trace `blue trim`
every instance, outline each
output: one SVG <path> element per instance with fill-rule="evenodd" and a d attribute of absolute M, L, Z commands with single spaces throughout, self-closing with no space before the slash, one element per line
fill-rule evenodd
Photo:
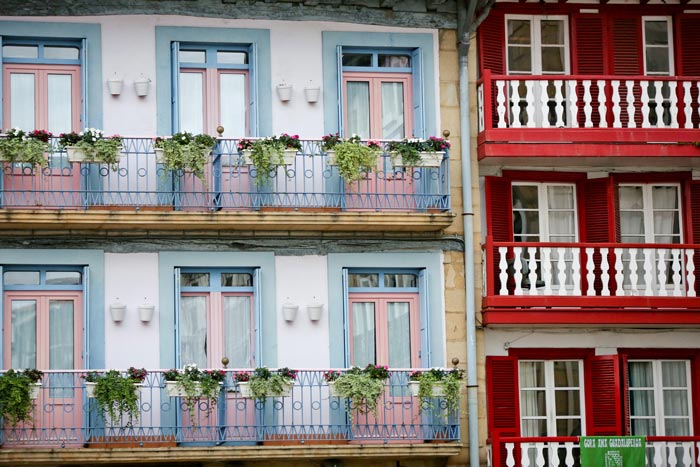
<path fill-rule="evenodd" d="M 427 286 L 429 290 L 429 309 L 425 310 L 421 302 L 421 316 L 425 315 L 430 335 L 430 349 L 421 349 L 421 355 L 429 354 L 431 361 L 424 361 L 425 367 L 445 364 L 444 311 L 442 301 L 442 258 L 440 252 L 414 253 L 348 253 L 328 254 L 328 274 L 330 363 L 330 367 L 346 367 L 345 313 L 347 292 L 344 288 L 344 274 L 347 269 L 383 268 L 387 265 L 406 270 L 423 270 L 427 277 Z M 375 293 L 378 289 L 372 289 Z"/>
<path fill-rule="evenodd" d="M 179 42 L 190 46 L 196 43 L 211 44 L 245 44 L 249 49 L 250 87 L 252 106 L 250 113 L 250 131 L 252 136 L 272 135 L 272 93 L 270 37 L 269 29 L 257 29 L 207 28 L 191 27 L 156 26 L 156 66 L 157 130 L 159 135 L 170 135 L 174 126 L 172 103 L 171 44 Z"/>
<path fill-rule="evenodd" d="M 413 52 L 412 63 L 413 81 L 420 83 L 420 96 L 414 91 L 414 110 L 419 115 L 414 115 L 414 133 L 416 137 L 424 137 L 437 134 L 436 98 L 434 89 L 436 60 L 433 48 L 433 35 L 422 33 L 334 32 L 322 32 L 323 83 L 324 93 L 324 134 L 340 132 L 341 123 L 338 114 L 338 103 L 342 101 L 338 87 L 341 80 L 339 75 L 340 49 L 350 47 L 352 51 L 370 48 L 375 50 L 403 52 L 407 50 Z M 415 64 L 416 50 L 420 51 L 421 63 Z M 382 68 L 381 72 L 387 72 L 390 68 Z M 423 103 L 423 109 L 417 108 Z"/>
<path fill-rule="evenodd" d="M 160 351 L 160 367 L 171 368 L 175 366 L 176 347 L 175 282 L 173 274 L 176 268 L 188 269 L 190 268 L 205 269 L 224 268 L 228 269 L 241 268 L 254 271 L 254 284 L 256 278 L 260 277 L 258 288 L 269 293 L 254 294 L 256 300 L 260 299 L 261 309 L 260 329 L 257 335 L 261 351 L 256 356 L 256 366 L 276 367 L 277 362 L 276 316 L 275 283 L 275 262 L 273 253 L 206 252 L 159 252 Z"/>
<path fill-rule="evenodd" d="M 88 322 L 84 323 L 86 330 L 84 337 L 89 336 L 87 353 L 90 360 L 84 362 L 86 368 L 105 368 L 105 315 L 104 308 L 105 298 L 104 287 L 105 283 L 104 254 L 102 250 L 35 249 L 0 249 L 0 257 L 5 268 L 21 268 L 35 264 L 47 265 L 41 267 L 59 266 L 63 268 L 74 266 L 88 266 L 90 276 L 82 279 L 88 283 L 89 289 L 87 295 L 83 297 L 88 303 Z"/>
<path fill-rule="evenodd" d="M 179 68 L 200 68 L 233 69 L 246 70 L 250 69 L 249 64 L 219 64 L 217 61 L 217 52 L 221 51 L 230 52 L 245 52 L 249 58 L 251 53 L 250 46 L 242 46 L 207 44 L 193 44 L 181 43 L 179 46 L 179 51 L 205 51 L 205 62 L 184 62 L 180 61 Z"/>
<path fill-rule="evenodd" d="M 83 127 L 89 127 L 102 128 L 102 88 L 101 26 L 97 24 L 79 23 L 57 23 L 26 21 L 0 21 L 0 27 L 4 40 L 8 38 L 17 39 L 25 38 L 32 39 L 39 37 L 46 39 L 84 40 L 89 46 L 83 66 L 87 73 L 87 78 L 82 89 L 83 100 L 88 102 L 87 115 L 83 115 L 81 122 Z M 0 119 L 0 128 L 3 122 Z"/>
<path fill-rule="evenodd" d="M 4 57 L 3 60 L 6 63 L 52 64 L 67 65 L 81 65 L 81 40 L 75 40 L 27 39 L 17 39 L 10 37 L 6 37 L 3 46 L 24 45 L 32 45 L 37 47 L 37 58 L 22 58 Z M 46 45 L 51 46 L 56 46 L 73 47 L 78 49 L 78 58 L 73 60 L 69 59 L 53 59 L 45 58 L 45 53 L 44 49 Z"/>
<path fill-rule="evenodd" d="M 250 274 L 252 283 L 254 275 L 254 269 L 248 268 L 180 268 L 180 273 L 206 273 L 210 274 L 210 286 L 180 286 L 182 292 L 254 292 L 254 286 L 221 286 L 221 273 L 237 273 Z"/>

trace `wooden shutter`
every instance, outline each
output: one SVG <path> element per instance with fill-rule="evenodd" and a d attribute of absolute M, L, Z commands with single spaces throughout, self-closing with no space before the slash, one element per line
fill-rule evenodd
<path fill-rule="evenodd" d="M 486 216 L 487 218 L 487 234 L 495 242 L 510 242 L 513 238 L 513 231 L 511 191 L 511 180 L 507 178 L 493 177 L 485 177 Z M 500 255 L 495 247 L 492 255 L 493 261 L 490 272 L 494 277 L 494 283 L 495 291 L 500 290 L 501 286 L 498 267 L 500 260 Z"/>
<path fill-rule="evenodd" d="M 700 17 L 697 15 L 679 15 L 676 22 L 677 32 L 677 42 L 676 47 L 679 60 L 677 69 L 679 75 L 689 76 L 700 77 L 700 60 L 697 58 L 700 57 Z"/>
<path fill-rule="evenodd" d="M 622 417 L 623 415 L 622 435 L 631 436 L 630 406 L 629 393 L 628 355 L 623 353 L 620 357 L 620 363 L 621 367 L 620 369 L 622 393 Z"/>
<path fill-rule="evenodd" d="M 604 57 L 601 51 L 602 44 L 604 44 L 603 35 L 603 24 L 602 17 L 598 15 L 588 14 L 583 15 L 578 15 L 574 16 L 573 33 L 574 43 L 572 49 L 575 55 L 572 60 L 574 67 L 573 74 L 605 75 L 605 66 Z"/>
<path fill-rule="evenodd" d="M 580 223 L 584 242 L 596 242 L 601 243 L 613 241 L 615 233 L 610 227 L 611 223 L 611 216 L 613 209 L 613 198 L 612 181 L 609 176 L 604 178 L 589 179 L 582 182 L 583 192 L 579 198 L 583 204 L 583 208 L 581 211 Z"/>
<path fill-rule="evenodd" d="M 686 184 L 686 201 L 684 221 L 688 227 L 686 230 L 686 243 L 697 245 L 700 244 L 700 181 L 691 181 Z M 694 260 L 696 271 L 700 271 L 700 246 L 694 251 Z M 696 280 L 695 288 L 697 296 L 700 296 L 700 280 Z"/>
<path fill-rule="evenodd" d="M 499 442 L 499 437 L 517 437 L 520 433 L 518 371 L 518 360 L 513 357 L 505 357 L 487 356 L 486 361 L 487 411 L 489 437 L 493 442 L 499 444 L 493 448 L 493 465 L 497 467 L 505 466 L 506 453 L 504 444 Z"/>
<path fill-rule="evenodd" d="M 639 75 L 643 74 L 641 53 L 641 21 L 640 17 L 613 17 L 610 22 L 612 45 L 612 64 L 611 69 L 615 75 Z"/>
<path fill-rule="evenodd" d="M 622 432 L 622 420 L 621 405 L 619 359 L 617 355 L 591 356 L 586 361 L 586 400 L 587 436 L 619 436 Z"/>
<path fill-rule="evenodd" d="M 478 41 L 479 61 L 480 65 L 479 69 L 482 76 L 485 69 L 489 69 L 494 74 L 500 75 L 505 74 L 505 37 L 504 14 L 492 10 L 488 16 L 478 29 Z"/>
<path fill-rule="evenodd" d="M 692 402 L 693 406 L 690 408 L 693 420 L 693 433 L 700 433 L 700 356 L 700 352 L 696 351 L 695 355 L 691 360 L 691 382 L 692 386 L 691 390 Z"/>

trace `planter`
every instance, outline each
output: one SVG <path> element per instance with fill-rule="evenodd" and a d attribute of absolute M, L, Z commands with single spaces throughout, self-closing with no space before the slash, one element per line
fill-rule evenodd
<path fill-rule="evenodd" d="M 284 320 L 289 322 L 294 321 L 295 318 L 299 307 L 298 305 L 288 304 L 283 304 L 282 308 L 282 312 Z"/>
<path fill-rule="evenodd" d="M 304 90 L 306 101 L 309 103 L 315 103 L 319 100 L 320 92 L 320 87 L 305 87 Z"/>
<path fill-rule="evenodd" d="M 282 156 L 283 160 L 283 164 L 277 164 L 273 162 L 273 165 L 293 165 L 297 153 L 296 149 L 285 149 Z M 254 165 L 254 164 L 251 158 L 251 150 L 242 150 L 243 164 L 246 165 Z"/>
<path fill-rule="evenodd" d="M 88 398 L 94 398 L 94 391 L 97 384 L 98 383 L 92 382 L 86 382 L 84 383 L 85 387 L 85 393 Z M 143 383 L 136 383 L 135 386 L 137 388 L 141 388 L 143 387 Z"/>
<path fill-rule="evenodd" d="M 138 79 L 134 81 L 134 87 L 137 97 L 144 97 L 148 95 L 149 88 L 151 80 L 146 78 L 142 76 Z"/>
<path fill-rule="evenodd" d="M 326 156 L 327 164 L 331 166 L 335 166 L 337 165 L 336 152 L 333 150 L 329 150 L 325 152 Z"/>
<path fill-rule="evenodd" d="M 419 392 L 419 381 L 408 381 L 408 388 L 412 396 L 418 396 Z M 437 383 L 433 385 L 432 396 L 435 397 L 440 397 L 444 396 L 444 390 L 442 384 Z"/>
<path fill-rule="evenodd" d="M 108 92 L 109 90 L 110 95 L 115 96 L 117 96 L 121 94 L 123 84 L 123 80 L 119 78 L 110 78 L 107 82 Z"/>
<path fill-rule="evenodd" d="M 238 382 L 237 384 L 240 397 L 247 398 L 253 398 L 252 390 L 251 390 L 249 382 Z M 267 394 L 267 397 L 285 397 L 290 396 L 293 387 L 293 383 L 285 385 L 280 393 L 271 393 Z"/>
<path fill-rule="evenodd" d="M 307 309 L 309 320 L 313 321 L 317 321 L 321 319 L 323 310 L 323 304 L 315 303 L 307 305 Z"/>
<path fill-rule="evenodd" d="M 36 382 L 38 383 L 32 383 L 30 386 L 30 399 L 36 400 L 38 396 L 41 388 L 42 388 L 42 383 L 40 382 Z"/>
<path fill-rule="evenodd" d="M 124 320 L 126 309 L 126 305 L 122 303 L 115 303 L 109 306 L 112 321 L 116 322 L 120 322 Z"/>
<path fill-rule="evenodd" d="M 77 147 L 72 146 L 65 147 L 67 158 L 69 162 L 84 163 L 103 163 L 103 162 L 95 160 L 87 156 L 83 150 Z M 120 147 L 118 151 L 118 160 L 123 156 L 123 147 Z"/>
<path fill-rule="evenodd" d="M 329 395 L 332 397 L 340 397 L 340 395 L 338 393 L 336 386 L 335 381 L 329 381 L 328 383 L 329 391 Z"/>
<path fill-rule="evenodd" d="M 156 158 L 156 162 L 160 164 L 165 164 L 166 160 L 164 154 L 164 150 L 161 148 L 154 148 L 153 150 L 155 154 Z M 208 158 L 211 154 L 212 150 L 211 149 L 207 149 L 203 151 L 204 158 Z"/>
<path fill-rule="evenodd" d="M 152 319 L 154 313 L 155 305 L 143 304 L 138 307 L 139 319 L 143 322 L 150 322 Z"/>
<path fill-rule="evenodd" d="M 279 84 L 276 89 L 280 101 L 285 102 L 291 100 L 292 89 L 292 85 L 283 84 Z"/>
<path fill-rule="evenodd" d="M 437 152 L 420 152 L 420 162 L 414 166 L 427 167 L 440 167 L 440 166 L 445 154 L 442 150 Z M 394 167 L 402 167 L 406 166 L 403 162 L 402 157 L 400 154 L 392 152 L 390 155 Z"/>
<path fill-rule="evenodd" d="M 166 379 L 165 384 L 166 393 L 171 397 L 189 397 L 182 386 L 180 385 L 178 381 L 167 381 Z M 195 382 L 195 390 L 194 397 L 200 396 L 201 394 L 200 384 Z M 223 384 L 219 382 L 220 386 Z"/>

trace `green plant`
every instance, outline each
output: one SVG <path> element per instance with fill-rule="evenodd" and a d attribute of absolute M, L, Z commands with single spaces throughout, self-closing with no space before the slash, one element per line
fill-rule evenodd
<path fill-rule="evenodd" d="M 7 130 L 5 138 L 0 139 L 0 156 L 12 163 L 27 163 L 31 165 L 46 166 L 47 161 L 44 155 L 50 148 L 49 140 L 52 133 L 42 130 L 35 130 L 32 132 L 26 132 L 17 128 Z"/>
<path fill-rule="evenodd" d="M 164 165 L 167 169 L 176 171 L 183 170 L 190 170 L 197 177 L 206 184 L 204 173 L 204 169 L 208 161 L 212 148 L 217 143 L 214 137 L 204 134 L 194 135 L 188 132 L 181 132 L 173 134 L 172 138 L 156 138 L 154 145 L 155 148 L 163 150 L 163 161 Z"/>
<path fill-rule="evenodd" d="M 32 421 L 31 414 L 33 407 L 31 395 L 31 385 L 38 382 L 44 374 L 40 370 L 28 369 L 21 371 L 17 371 L 10 369 L 0 377 L 0 414 L 7 424 L 14 426 L 21 422 Z"/>
<path fill-rule="evenodd" d="M 253 398 L 265 400 L 265 398 L 284 393 L 287 389 L 293 385 L 297 372 L 286 367 L 281 368 L 274 372 L 264 367 L 254 369 L 256 370 L 250 375 L 248 380 Z"/>
<path fill-rule="evenodd" d="M 434 368 L 427 371 L 418 371 L 414 372 L 409 375 L 409 380 L 418 382 L 418 396 L 428 407 L 432 408 L 432 402 L 434 390 L 437 386 L 442 386 L 442 390 L 448 411 L 453 411 L 458 407 L 460 398 L 461 382 L 463 378 L 464 374 L 463 370 L 455 369 L 447 371 L 439 368 Z"/>
<path fill-rule="evenodd" d="M 322 137 L 321 149 L 325 151 L 334 150 L 335 146 L 340 143 L 344 141 L 340 136 L 339 132 L 334 134 L 331 133 Z"/>
<path fill-rule="evenodd" d="M 379 399 L 384 391 L 384 383 L 389 374 L 387 367 L 370 364 L 362 370 L 358 367 L 353 367 L 343 374 L 337 375 L 332 373 L 328 375 L 333 383 L 338 396 L 352 400 L 352 406 L 362 414 L 371 413 L 377 416 L 377 407 Z M 352 411 L 350 415 L 352 420 Z"/>
<path fill-rule="evenodd" d="M 78 133 L 74 132 L 59 134 L 59 146 L 63 148 L 73 147 L 85 154 L 85 160 L 104 163 L 109 165 L 114 170 L 116 170 L 119 162 L 122 143 L 120 136 L 116 135 L 109 137 L 105 137 L 101 129 L 87 128 L 83 131 Z"/>
<path fill-rule="evenodd" d="M 377 160 L 381 149 L 379 144 L 373 141 L 369 141 L 365 144 L 361 144 L 359 136 L 354 136 L 345 141 L 339 142 L 333 146 L 336 154 L 336 162 L 339 173 L 346 181 L 351 182 L 359 180 L 362 176 L 362 172 L 368 172 L 377 165 Z"/>
<path fill-rule="evenodd" d="M 302 149 L 301 143 L 298 135 L 289 135 L 284 133 L 278 137 L 274 136 L 255 140 L 249 139 L 241 139 L 237 146 L 239 151 L 250 151 L 250 158 L 256 170 L 255 179 L 255 184 L 259 187 L 265 184 L 269 176 L 270 172 L 280 165 L 284 165 L 284 150 L 291 149 L 298 151 Z"/>
<path fill-rule="evenodd" d="M 404 139 L 400 141 L 392 141 L 387 144 L 387 149 L 390 153 L 402 156 L 402 161 L 405 166 L 415 166 L 420 165 L 421 157 L 420 152 L 433 152 L 444 151 L 450 147 L 450 142 L 442 138 L 431 136 L 428 140 L 416 139 L 417 138 L 408 139 Z"/>
<path fill-rule="evenodd" d="M 164 379 L 167 381 L 175 382 L 178 388 L 182 390 L 192 425 L 196 425 L 195 409 L 199 407 L 198 401 L 203 398 L 207 398 L 209 402 L 204 410 L 208 418 L 216 406 L 221 389 L 221 384 L 225 379 L 225 372 L 222 370 L 202 370 L 198 368 L 196 364 L 186 364 L 182 371 L 174 369 L 169 370 L 164 373 Z"/>
<path fill-rule="evenodd" d="M 93 394 L 103 416 L 107 415 L 113 425 L 119 421 L 124 414 L 128 419 L 126 426 L 131 426 L 134 419 L 138 419 L 140 411 L 138 384 L 142 383 L 146 376 L 146 370 L 130 367 L 124 376 L 119 370 L 109 370 L 102 374 L 95 372 L 89 372 L 85 377 L 85 381 L 95 383 Z"/>

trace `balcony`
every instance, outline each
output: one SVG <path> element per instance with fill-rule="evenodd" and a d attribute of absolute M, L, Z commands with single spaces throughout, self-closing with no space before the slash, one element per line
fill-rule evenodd
<path fill-rule="evenodd" d="M 88 397 L 82 377 L 86 371 L 46 371 L 32 413 L 33 422 L 10 426 L 6 423 L 1 430 L 0 463 L 56 461 L 58 455 L 64 463 L 85 460 L 100 463 L 154 460 L 174 462 L 188 460 L 262 460 L 307 457 L 311 458 L 368 457 L 379 458 L 406 455 L 418 457 L 445 457 L 457 454 L 460 449 L 459 407 L 451 411 L 441 396 L 424 402 L 412 395 L 407 386 L 409 370 L 394 369 L 385 383 L 385 390 L 380 399 L 376 416 L 352 406 L 351 401 L 331 395 L 322 370 L 300 370 L 290 395 L 257 400 L 244 397 L 230 375 L 234 370 L 229 370 L 217 403 L 211 408 L 207 398 L 200 399 L 195 407 L 188 407 L 184 399 L 167 395 L 162 370 L 150 370 L 140 390 L 138 417 L 130 425 L 124 416 L 114 421 L 100 410 L 94 399 Z M 279 446 L 304 446 L 305 451 L 280 452 Z M 98 454 L 107 448 L 110 456 Z"/>
<path fill-rule="evenodd" d="M 478 85 L 478 159 L 493 158 L 514 162 L 517 158 L 546 157 L 557 158 L 576 157 L 579 163 L 595 165 L 604 157 L 613 157 L 618 164 L 621 158 L 658 156 L 673 157 L 682 163 L 689 163 L 686 158 L 699 156 L 697 129 L 700 128 L 700 79 L 684 77 L 616 76 L 534 76 L 492 75 L 487 69 Z"/>
<path fill-rule="evenodd" d="M 279 166 L 256 180 L 256 168 L 244 164 L 235 140 L 219 140 L 211 155 L 202 180 L 189 171 L 171 171 L 158 162 L 150 138 L 124 138 L 122 156 L 116 168 L 104 164 L 69 162 L 66 154 L 55 146 L 46 168 L 0 162 L 0 218 L 5 229 L 55 229 L 57 222 L 66 228 L 93 230 L 98 229 L 167 229 L 248 230 L 289 230 L 438 231 L 450 225 L 453 219 L 450 209 L 449 158 L 445 156 L 440 167 L 394 168 L 386 151 L 382 154 L 377 168 L 362 174 L 360 181 L 347 183 L 339 176 L 337 167 L 328 164 L 327 157 L 320 149 L 320 141 L 306 140 L 291 165 Z"/>
<path fill-rule="evenodd" d="M 487 446 L 487 467 L 519 467 L 550 466 L 573 467 L 579 464 L 579 437 L 507 438 L 493 439 L 493 444 Z M 697 453 L 700 449 L 700 437 L 666 437 L 648 436 L 646 440 L 646 465 L 658 467 L 691 467 L 696 465 L 699 459 Z"/>
<path fill-rule="evenodd" d="M 494 242 L 489 237 L 484 247 L 486 287 L 483 303 L 484 323 L 491 325 L 524 324 L 546 324 L 687 325 L 700 323 L 700 299 L 697 295 L 699 284 L 695 274 L 700 258 L 700 246 L 679 244 L 557 243 Z"/>

